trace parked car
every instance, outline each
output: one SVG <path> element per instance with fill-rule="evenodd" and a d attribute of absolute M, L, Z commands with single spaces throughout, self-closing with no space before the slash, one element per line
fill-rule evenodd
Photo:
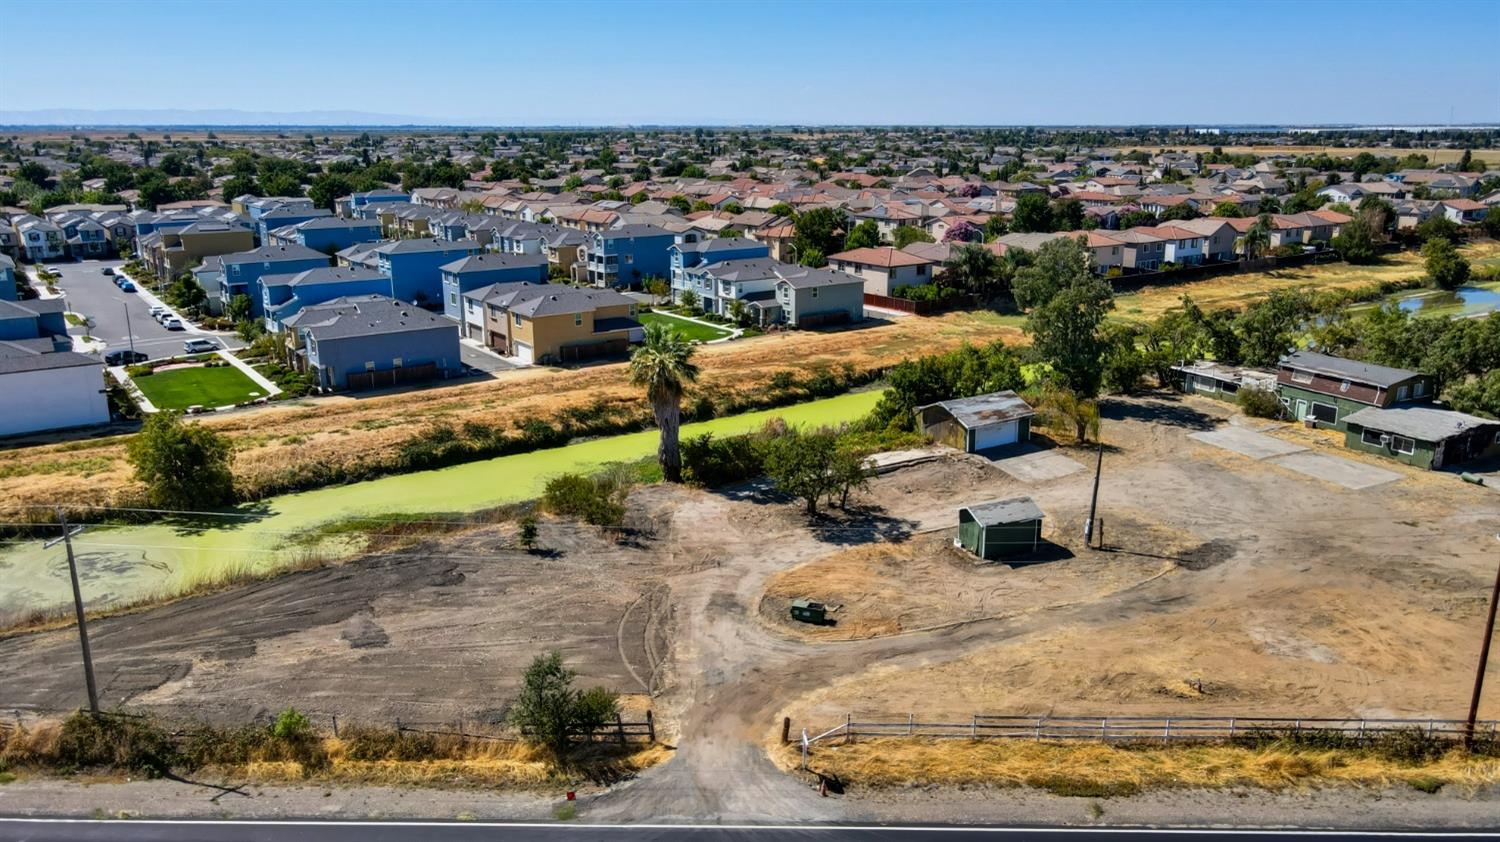
<path fill-rule="evenodd" d="M 108 276 L 112 276 L 116 273 L 112 267 L 105 267 L 101 269 L 101 274 Z"/>
<path fill-rule="evenodd" d="M 145 353 L 127 349 L 119 349 L 105 354 L 104 359 L 108 366 L 131 365 L 144 362 L 149 358 Z"/>
<path fill-rule="evenodd" d="M 170 316 L 163 319 L 162 324 L 167 330 L 184 330 L 185 326 L 179 317 Z"/>
<path fill-rule="evenodd" d="M 170 312 L 166 307 L 159 305 L 153 305 L 148 311 L 150 316 L 158 321 Z"/>
<path fill-rule="evenodd" d="M 197 338 L 184 341 L 184 348 L 187 353 L 199 353 L 216 351 L 220 348 L 217 343 L 211 340 L 203 338 Z"/>
<path fill-rule="evenodd" d="M 134 284 L 128 280 L 119 285 L 121 290 L 128 293 L 135 292 L 136 288 Z"/>

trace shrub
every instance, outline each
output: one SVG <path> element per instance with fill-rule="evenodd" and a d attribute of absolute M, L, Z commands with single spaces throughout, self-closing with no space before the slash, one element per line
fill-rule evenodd
<path fill-rule="evenodd" d="M 623 521 L 625 510 L 623 499 L 627 489 L 613 475 L 587 476 L 567 472 L 548 480 L 540 503 L 546 510 L 559 515 L 578 518 L 593 525 L 608 526 L 618 525 Z"/>
<path fill-rule="evenodd" d="M 1277 395 L 1274 391 L 1250 387 L 1240 388 L 1237 398 L 1238 405 L 1245 414 L 1255 417 L 1272 419 L 1281 418 L 1283 407 Z"/>
<path fill-rule="evenodd" d="M 714 437 L 710 432 L 684 440 L 681 445 L 684 479 L 688 482 L 707 487 L 715 487 L 747 480 L 761 475 L 764 471 L 762 456 L 755 440 L 749 436 Z"/>
<path fill-rule="evenodd" d="M 517 539 L 520 546 L 524 549 L 529 551 L 535 547 L 538 539 L 538 521 L 534 514 L 528 514 L 521 519 L 518 525 Z"/>
<path fill-rule="evenodd" d="M 176 761 L 176 754 L 169 736 L 153 719 L 112 714 L 95 715 L 81 711 L 72 715 L 63 723 L 56 750 L 57 763 L 68 768 L 107 768 L 133 771 L 156 777 L 167 774 Z"/>
<path fill-rule="evenodd" d="M 559 757 L 565 756 L 571 736 L 587 734 L 598 729 L 618 714 L 618 697 L 601 686 L 580 692 L 572 687 L 576 674 L 563 665 L 560 653 L 554 651 L 536 657 L 525 673 L 521 692 L 511 707 L 510 720 L 524 736 L 543 745 Z"/>

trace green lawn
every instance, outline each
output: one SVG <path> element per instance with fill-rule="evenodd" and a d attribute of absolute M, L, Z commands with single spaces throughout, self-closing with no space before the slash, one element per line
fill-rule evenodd
<path fill-rule="evenodd" d="M 665 324 L 683 335 L 690 340 L 708 341 L 723 338 L 731 335 L 731 330 L 701 324 L 683 319 L 669 314 L 658 312 L 641 313 L 637 318 L 644 326 L 655 322 Z"/>
<path fill-rule="evenodd" d="M 193 405 L 212 407 L 231 405 L 265 395 L 264 389 L 231 365 L 211 368 L 201 367 L 173 369 L 135 378 L 134 383 L 158 409 L 183 409 Z"/>

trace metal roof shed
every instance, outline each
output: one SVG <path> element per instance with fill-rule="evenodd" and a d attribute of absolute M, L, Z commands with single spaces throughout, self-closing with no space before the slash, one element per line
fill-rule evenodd
<path fill-rule="evenodd" d="M 960 507 L 957 544 L 980 558 L 991 561 L 1034 552 L 1039 542 L 1043 513 L 1030 497 L 1017 497 Z"/>
<path fill-rule="evenodd" d="M 1034 409 L 1013 391 L 1007 390 L 977 396 L 943 401 L 918 407 L 916 411 L 918 423 L 924 433 L 937 441 L 967 452 L 972 452 L 1028 440 Z"/>

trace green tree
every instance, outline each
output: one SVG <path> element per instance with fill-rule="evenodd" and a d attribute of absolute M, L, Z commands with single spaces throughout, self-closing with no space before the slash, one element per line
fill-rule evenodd
<path fill-rule="evenodd" d="M 1265 299 L 1245 309 L 1233 322 L 1239 337 L 1239 356 L 1246 365 L 1274 368 L 1282 357 L 1292 349 L 1297 334 L 1312 311 L 1308 295 L 1298 290 L 1277 290 Z"/>
<path fill-rule="evenodd" d="M 914 242 L 933 243 L 934 239 L 931 234 L 924 230 L 915 226 L 902 225 L 896 228 L 893 234 L 893 244 L 895 248 L 902 249 Z"/>
<path fill-rule="evenodd" d="M 977 243 L 955 244 L 943 266 L 944 270 L 943 278 L 946 285 L 987 300 L 1005 292 L 1001 287 L 1001 262 L 994 252 Z"/>
<path fill-rule="evenodd" d="M 1247 260 L 1254 260 L 1260 257 L 1270 246 L 1273 223 L 1268 213 L 1262 213 L 1257 219 L 1239 239 L 1237 245 Z"/>
<path fill-rule="evenodd" d="M 873 248 L 881 245 L 881 237 L 879 229 L 874 220 L 865 220 L 852 227 L 845 239 L 844 250 L 851 250 L 859 248 Z"/>
<path fill-rule="evenodd" d="M 127 454 L 137 480 L 145 485 L 147 502 L 155 508 L 190 511 L 218 507 L 232 502 L 235 495 L 231 468 L 232 446 L 228 439 L 201 425 L 184 423 L 177 412 L 163 411 L 149 416 L 141 429 L 128 443 Z"/>
<path fill-rule="evenodd" d="M 619 712 L 617 695 L 600 686 L 582 691 L 573 687 L 577 674 L 564 666 L 560 652 L 555 651 L 536 657 L 524 673 L 521 690 L 511 706 L 509 719 L 524 737 L 546 747 L 559 759 L 566 756 L 571 738 L 596 731 L 613 720 Z"/>
<path fill-rule="evenodd" d="M 1344 261 L 1353 264 L 1367 264 L 1375 262 L 1379 257 L 1380 237 L 1369 217 L 1359 214 L 1342 226 L 1339 234 L 1332 239 L 1331 246 Z"/>
<path fill-rule="evenodd" d="M 1242 216 L 1242 211 L 1239 205 L 1233 202 L 1227 201 L 1223 201 L 1216 204 L 1212 211 L 1212 216 L 1220 218 L 1232 218 Z"/>
<path fill-rule="evenodd" d="M 1011 216 L 1010 230 L 1018 233 L 1037 232 L 1049 232 L 1053 230 L 1053 212 L 1045 193 L 1029 192 L 1019 196 Z"/>
<path fill-rule="evenodd" d="M 1490 418 L 1500 419 L 1500 369 L 1495 369 L 1475 378 L 1459 384 L 1453 388 L 1447 397 L 1448 404 L 1457 411 Z"/>
<path fill-rule="evenodd" d="M 233 323 L 238 323 L 249 318 L 252 310 L 252 302 L 247 294 L 235 294 L 224 306 L 223 315 Z"/>
<path fill-rule="evenodd" d="M 334 210 L 337 198 L 356 192 L 351 182 L 345 175 L 333 173 L 323 173 L 314 177 L 308 189 L 307 194 L 313 201 L 316 207 Z"/>
<path fill-rule="evenodd" d="M 668 199 L 668 205 L 681 213 L 685 214 L 691 212 L 692 208 L 692 203 L 686 196 L 678 194 L 673 196 Z"/>
<path fill-rule="evenodd" d="M 1103 374 L 1102 359 L 1109 345 L 1101 330 L 1106 314 L 1113 306 L 1113 294 L 1109 282 L 1086 272 L 1068 279 L 1051 298 L 1028 313 L 1025 326 L 1033 341 L 1033 350 L 1039 358 L 1050 364 L 1054 376 L 1062 386 L 1082 398 L 1091 398 L 1099 393 Z"/>
<path fill-rule="evenodd" d="M 807 431 L 790 428 L 782 434 L 768 439 L 764 446 L 764 461 L 766 473 L 779 491 L 802 500 L 809 516 L 816 514 L 819 500 L 838 491 L 841 483 L 834 469 L 839 456 L 837 437 L 832 431 L 824 429 Z"/>
<path fill-rule="evenodd" d="M 699 370 L 692 360 L 694 348 L 682 335 L 659 322 L 646 326 L 644 343 L 634 351 L 628 364 L 632 384 L 644 388 L 653 408 L 656 423 L 660 431 L 658 457 L 665 481 L 681 482 L 681 460 L 679 446 L 680 402 L 688 384 L 696 380 Z"/>
<path fill-rule="evenodd" d="M 1435 214 L 1415 227 L 1415 235 L 1424 242 L 1436 238 L 1443 239 L 1454 245 L 1458 244 L 1462 236 L 1460 226 L 1445 216 Z"/>
<path fill-rule="evenodd" d="M 1435 237 L 1424 242 L 1421 251 L 1425 268 L 1430 279 L 1441 289 L 1450 290 L 1458 288 L 1468 279 L 1471 268 L 1469 263 L 1447 239 Z"/>
<path fill-rule="evenodd" d="M 1062 289 L 1089 277 L 1088 253 L 1079 240 L 1071 237 L 1060 237 L 1045 243 L 1035 252 L 1030 254 L 1030 264 L 1018 269 L 1011 283 L 1013 297 L 1018 307 L 1026 311 L 1045 304 Z"/>
<path fill-rule="evenodd" d="M 824 257 L 842 250 L 843 240 L 843 229 L 846 221 L 842 212 L 836 209 L 827 207 L 817 207 L 800 214 L 796 221 L 794 241 L 797 247 L 797 252 L 804 265 L 809 265 L 806 256 L 809 251 L 815 250 Z"/>

